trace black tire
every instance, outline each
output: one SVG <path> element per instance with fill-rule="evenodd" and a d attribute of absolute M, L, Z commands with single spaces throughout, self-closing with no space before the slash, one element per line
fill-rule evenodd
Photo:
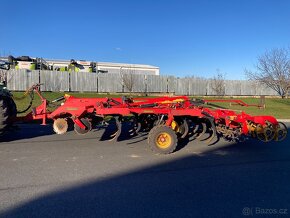
<path fill-rule="evenodd" d="M 78 125 L 74 124 L 74 130 L 77 134 L 82 135 L 83 135 L 87 133 L 92 130 L 92 125 L 88 118 L 82 118 L 80 119 L 81 121 L 86 127 L 85 129 L 81 129 Z"/>
<path fill-rule="evenodd" d="M 17 108 L 15 103 L 13 99 L 12 98 L 8 98 L 7 102 L 8 102 L 9 118 L 9 125 L 12 125 L 16 118 L 17 114 Z"/>
<path fill-rule="evenodd" d="M 165 125 L 160 125 L 153 127 L 150 131 L 148 137 L 148 143 L 150 147 L 155 153 L 162 154 L 169 154 L 175 151 L 176 148 L 178 143 L 177 135 L 176 134 L 172 128 Z"/>
<path fill-rule="evenodd" d="M 0 135 L 3 135 L 9 126 L 9 108 L 7 102 L 7 98 L 0 98 Z"/>

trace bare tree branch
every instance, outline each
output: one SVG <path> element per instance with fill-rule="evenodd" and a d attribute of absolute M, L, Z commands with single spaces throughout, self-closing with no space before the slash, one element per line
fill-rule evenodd
<path fill-rule="evenodd" d="M 123 86 L 131 93 L 133 90 L 135 83 L 134 70 L 132 69 L 125 69 L 121 68 L 120 71 L 121 81 Z"/>
<path fill-rule="evenodd" d="M 273 49 L 264 53 L 264 54 L 258 57 L 257 63 L 255 67 L 257 71 L 254 72 L 249 70 L 245 70 L 245 73 L 248 79 L 257 81 L 269 87 L 278 93 L 282 98 L 287 97 L 288 93 L 290 90 L 290 51 L 286 49 L 283 48 L 279 49 Z"/>
<path fill-rule="evenodd" d="M 211 87 L 214 92 L 217 96 L 224 96 L 225 94 L 225 75 L 221 73 L 219 69 L 217 69 L 217 74 L 212 78 Z"/>

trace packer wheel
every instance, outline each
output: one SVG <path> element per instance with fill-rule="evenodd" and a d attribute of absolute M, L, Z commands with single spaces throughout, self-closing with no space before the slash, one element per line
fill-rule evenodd
<path fill-rule="evenodd" d="M 275 140 L 277 141 L 281 141 L 285 139 L 287 135 L 288 130 L 286 125 L 284 123 L 280 122 L 278 122 L 279 126 L 276 130 L 275 135 Z"/>

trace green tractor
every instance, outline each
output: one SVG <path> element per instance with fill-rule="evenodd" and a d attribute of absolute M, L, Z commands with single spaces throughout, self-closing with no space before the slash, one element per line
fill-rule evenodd
<path fill-rule="evenodd" d="M 7 59 L 9 65 L 9 69 L 13 69 L 20 70 L 18 69 L 35 70 L 48 70 L 50 69 L 49 66 L 44 59 L 40 58 L 32 58 L 28 56 L 21 56 L 16 58 L 10 55 Z"/>
<path fill-rule="evenodd" d="M 12 97 L 12 95 L 10 91 L 6 89 L 5 81 L 1 81 L 3 82 L 0 82 L 0 136 L 2 135 L 10 129 L 15 119 L 16 119 L 17 111 L 16 105 Z M 0 69 L 1 71 L 5 71 L 8 69 L 7 68 L 6 64 L 0 63 Z"/>

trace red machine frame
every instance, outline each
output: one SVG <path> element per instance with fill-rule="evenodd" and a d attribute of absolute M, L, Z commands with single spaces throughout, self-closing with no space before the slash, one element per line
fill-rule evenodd
<path fill-rule="evenodd" d="M 120 98 L 79 98 L 69 95 L 65 95 L 51 102 L 44 98 L 39 90 L 40 85 L 38 84 L 29 89 L 40 97 L 42 103 L 31 111 L 30 113 L 21 119 L 25 121 L 36 120 L 41 120 L 44 126 L 48 118 L 54 121 L 54 129 L 67 127 L 66 120 L 71 119 L 74 123 L 77 132 L 85 133 L 90 130 L 91 125 L 88 117 L 99 117 L 103 118 L 107 116 L 117 117 L 117 129 L 120 125 L 120 117 L 134 116 L 136 123 L 143 124 L 139 117 L 155 116 L 153 124 L 149 133 L 149 137 L 151 132 L 163 130 L 163 136 L 170 137 L 170 140 L 175 138 L 172 134 L 171 130 L 185 137 L 189 132 L 188 120 L 195 124 L 195 133 L 202 135 L 209 130 L 213 133 L 207 140 L 209 144 L 216 136 L 220 135 L 225 138 L 239 140 L 246 137 L 252 137 L 257 138 L 263 141 L 270 141 L 274 139 L 278 141 L 283 140 L 287 134 L 287 129 L 285 124 L 278 122 L 273 116 L 252 116 L 243 112 L 239 113 L 232 110 L 224 109 L 212 109 L 204 106 L 204 102 L 232 102 L 244 106 L 258 106 L 247 104 L 240 100 L 206 100 L 194 101 L 185 96 L 149 98 L 128 98 L 124 97 Z M 47 108 L 49 104 L 58 102 L 63 101 L 54 111 L 50 112 Z M 166 149 L 158 148 L 158 143 L 153 141 L 161 153 L 172 153 L 172 149 Z M 164 143 L 161 139 L 160 144 Z M 160 128 L 154 127 L 160 125 Z M 119 132 L 114 135 L 120 135 Z M 59 132 L 64 133 L 66 130 Z"/>

